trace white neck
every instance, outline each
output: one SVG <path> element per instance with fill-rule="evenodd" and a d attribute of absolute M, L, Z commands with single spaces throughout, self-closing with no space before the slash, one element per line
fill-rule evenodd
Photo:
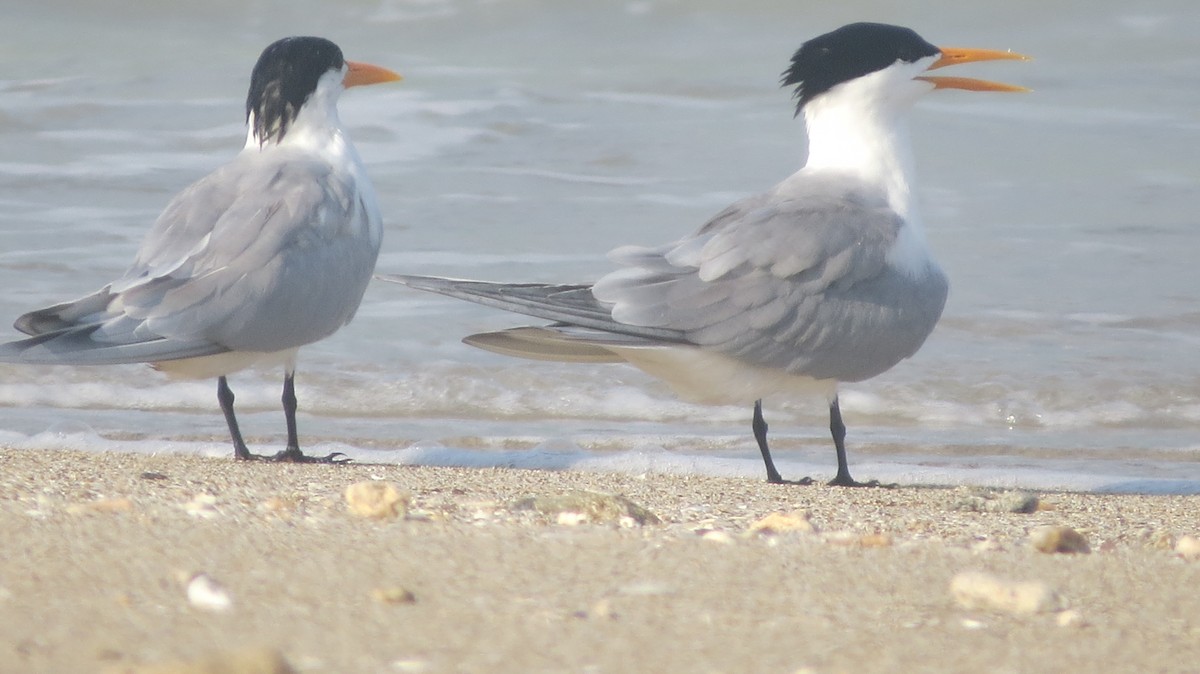
<path fill-rule="evenodd" d="M 337 105 L 343 87 L 341 83 L 343 76 L 342 72 L 331 71 L 320 78 L 317 86 L 288 128 L 282 139 L 277 142 L 269 141 L 265 144 L 255 135 L 254 112 L 250 116 L 245 149 L 264 149 L 272 145 L 317 148 L 323 148 L 333 145 L 347 144 L 338 114 Z"/>
<path fill-rule="evenodd" d="M 886 106 L 866 106 L 849 96 L 827 95 L 810 102 L 803 108 L 808 138 L 808 158 L 804 168 L 811 170 L 833 170 L 852 174 L 885 192 L 890 206 L 907 220 L 916 215 L 912 191 L 915 180 L 915 166 L 912 155 L 907 116 L 903 110 L 890 109 Z"/>
<path fill-rule="evenodd" d="M 907 115 L 915 99 L 933 89 L 930 83 L 912 79 L 901 67 L 879 72 L 839 85 L 808 102 L 803 109 L 809 141 L 809 152 L 804 171 L 835 171 L 851 175 L 884 192 L 890 208 L 902 218 L 905 224 L 889 256 L 889 261 L 895 266 L 915 274 L 923 273 L 932 262 L 928 252 L 914 192 L 915 182 L 915 166 L 912 153 Z M 922 70 L 924 66 L 917 63 L 911 70 Z"/>

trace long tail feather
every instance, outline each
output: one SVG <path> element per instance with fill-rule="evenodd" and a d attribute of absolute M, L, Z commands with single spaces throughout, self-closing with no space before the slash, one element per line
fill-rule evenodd
<path fill-rule="evenodd" d="M 611 307 L 598 301 L 592 294 L 590 285 L 518 284 L 497 283 L 436 277 L 401 275 L 376 275 L 378 279 L 474 302 L 480 304 L 535 317 L 615 333 L 668 342 L 687 342 L 679 331 L 625 324 L 615 321 L 611 315 Z"/>

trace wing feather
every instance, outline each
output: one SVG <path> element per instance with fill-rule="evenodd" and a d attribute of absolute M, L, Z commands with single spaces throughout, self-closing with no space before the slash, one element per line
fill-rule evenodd
<path fill-rule="evenodd" d="M 473 336 L 467 342 L 513 355 L 570 359 L 601 358 L 605 346 L 623 349 L 669 344 L 698 346 L 758 367 L 821 380 L 857 381 L 879 374 L 917 351 L 939 318 L 947 295 L 946 278 L 930 259 L 919 273 L 894 268 L 887 259 L 906 226 L 879 191 L 868 190 L 854 177 L 827 173 L 815 175 L 802 170 L 769 192 L 734 203 L 690 236 L 662 247 L 622 247 L 609 255 L 621 267 L 592 285 L 505 284 L 411 276 L 385 276 L 381 279 L 569 325 L 529 331 L 523 329 Z M 588 329 L 580 334 L 569 333 L 570 325 Z"/>
<path fill-rule="evenodd" d="M 378 239 L 368 235 L 369 215 L 353 176 L 301 152 L 280 149 L 268 154 L 246 153 L 177 194 L 158 218 L 126 273 L 114 283 L 84 298 L 25 314 L 15 324 L 19 330 L 45 339 L 23 340 L 0 348 L 0 360 L 32 362 L 110 363 L 176 359 L 233 351 L 275 352 L 294 348 L 328 336 L 351 319 L 369 282 L 378 252 Z"/>
<path fill-rule="evenodd" d="M 691 236 L 669 245 L 619 257 L 617 261 L 632 265 L 602 278 L 592 289 L 597 299 L 612 306 L 613 317 L 636 326 L 678 330 L 692 343 L 754 364 L 820 379 L 859 380 L 878 374 L 918 350 L 940 315 L 948 289 L 944 275 L 931 261 L 925 273 L 913 276 L 893 268 L 886 259 L 905 226 L 881 193 L 865 190 L 858 181 L 843 175 L 812 175 L 802 171 L 770 191 L 732 205 Z"/>

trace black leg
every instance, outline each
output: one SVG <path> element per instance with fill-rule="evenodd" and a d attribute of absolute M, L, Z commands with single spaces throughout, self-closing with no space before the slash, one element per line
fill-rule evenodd
<path fill-rule="evenodd" d="M 760 398 L 755 402 L 753 415 L 752 426 L 753 433 L 761 452 L 766 470 L 768 483 L 777 484 L 783 483 L 783 479 L 774 464 L 768 447 L 767 438 L 768 426 L 762 414 L 762 402 Z"/>
<path fill-rule="evenodd" d="M 812 484 L 811 478 L 807 477 L 794 481 L 784 480 L 774 465 L 768 446 L 767 439 L 768 426 L 763 416 L 761 406 L 761 399 L 755 403 L 752 425 L 753 434 L 760 448 L 767 473 L 767 481 L 771 484 L 781 484 L 808 485 Z"/>
<path fill-rule="evenodd" d="M 835 396 L 830 404 L 830 429 L 835 445 L 838 467 L 837 476 L 827 484 L 831 486 L 858 487 L 871 486 L 879 486 L 878 480 L 865 483 L 860 483 L 854 480 L 849 473 L 845 445 L 846 428 L 841 416 L 838 398 Z"/>
<path fill-rule="evenodd" d="M 287 451 L 300 452 L 298 437 L 295 415 L 297 408 L 297 401 L 294 384 L 294 373 L 288 372 L 285 376 L 282 398 L 282 402 L 287 430 Z"/>
<path fill-rule="evenodd" d="M 276 454 L 272 459 L 278 461 L 309 463 L 340 463 L 350 461 L 343 453 L 335 452 L 323 457 L 312 457 L 304 455 L 299 446 L 296 417 L 296 412 L 298 404 L 295 392 L 294 372 L 286 372 L 281 400 L 284 412 L 288 438 L 286 449 Z"/>
<path fill-rule="evenodd" d="M 249 451 L 240 432 L 239 426 L 234 413 L 234 395 L 229 387 L 225 376 L 219 376 L 218 381 L 218 400 L 226 420 L 234 447 L 235 458 L 241 460 L 248 460 L 255 458 Z"/>
<path fill-rule="evenodd" d="M 218 381 L 218 400 L 227 422 L 234 447 L 235 458 L 241 460 L 259 460 L 316 463 L 341 463 L 349 460 L 343 453 L 336 452 L 324 457 L 309 457 L 304 455 L 299 447 L 295 416 L 297 405 L 294 387 L 294 374 L 288 373 L 285 378 L 282 400 L 286 419 L 288 435 L 288 445 L 286 449 L 270 457 L 252 454 L 245 443 L 240 431 L 234 412 L 234 395 L 228 384 L 226 376 L 219 376 Z"/>

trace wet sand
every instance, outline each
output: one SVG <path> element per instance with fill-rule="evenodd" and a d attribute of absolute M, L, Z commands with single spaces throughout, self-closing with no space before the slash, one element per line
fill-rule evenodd
<path fill-rule="evenodd" d="M 1200 536 L 1200 497 L 1039 493 L 1038 500 L 960 489 L 910 487 L 848 490 L 717 478 L 377 465 L 311 466 L 252 464 L 203 457 L 0 450 L 0 672 L 763 672 L 820 674 L 840 672 L 1200 672 L 1200 562 L 1188 536 Z M 407 499 L 407 511 L 376 519 L 351 512 L 345 488 L 363 481 L 390 483 Z M 1032 547 L 1047 526 L 1065 526 L 1082 535 L 1090 552 L 1045 554 Z M 589 500 L 582 509 L 553 499 L 564 494 Z M 750 530 L 775 513 L 774 529 Z"/>

